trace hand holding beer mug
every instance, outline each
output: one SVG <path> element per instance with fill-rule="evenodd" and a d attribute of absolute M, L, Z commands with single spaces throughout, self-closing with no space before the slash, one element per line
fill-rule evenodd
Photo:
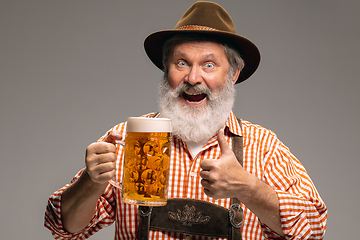
<path fill-rule="evenodd" d="M 171 149 L 172 130 L 171 129 L 171 120 L 163 118 L 153 118 L 131 117 L 127 120 L 125 146 L 125 155 L 123 168 L 122 187 L 121 199 L 124 203 L 151 206 L 161 206 L 166 205 L 167 197 L 167 190 L 169 169 Z"/>

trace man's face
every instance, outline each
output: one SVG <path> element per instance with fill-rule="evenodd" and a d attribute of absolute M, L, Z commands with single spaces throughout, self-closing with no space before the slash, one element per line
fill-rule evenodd
<path fill-rule="evenodd" d="M 216 134 L 219 129 L 223 127 L 232 109 L 235 98 L 235 92 L 234 83 L 238 77 L 240 70 L 234 73 L 229 70 L 229 63 L 222 46 L 216 43 L 210 42 L 190 42 L 176 45 L 170 54 L 168 64 L 168 74 L 164 74 L 164 79 L 160 85 L 159 100 L 159 108 L 162 116 L 172 120 L 173 132 L 183 140 L 193 142 L 198 142 L 209 139 Z"/>
<path fill-rule="evenodd" d="M 170 53 L 168 61 L 168 80 L 173 89 L 185 83 L 192 86 L 198 86 L 207 87 L 212 93 L 216 94 L 221 91 L 223 87 L 228 80 L 228 75 L 230 66 L 222 45 L 214 42 L 187 42 L 176 45 Z M 206 92 L 196 91 L 192 89 L 182 91 L 180 98 L 180 101 L 190 107 L 203 107 L 207 105 L 208 95 Z M 238 76 L 237 71 L 233 76 L 233 84 L 235 83 Z"/>

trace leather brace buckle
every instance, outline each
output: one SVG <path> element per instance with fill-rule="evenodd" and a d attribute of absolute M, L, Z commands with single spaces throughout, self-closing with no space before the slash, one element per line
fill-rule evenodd
<path fill-rule="evenodd" d="M 143 211 L 145 207 L 140 207 L 139 210 L 139 215 L 142 217 L 149 217 L 147 216 L 151 215 L 153 208 L 151 205 L 150 207 L 146 207 L 149 209 L 145 212 Z"/>
<path fill-rule="evenodd" d="M 229 211 L 229 216 L 231 225 L 235 228 L 241 228 L 243 224 L 243 210 L 240 206 L 240 204 L 232 204 Z M 240 221 L 236 223 L 235 219 L 239 220 Z M 236 212 L 235 209 L 238 209 Z"/>

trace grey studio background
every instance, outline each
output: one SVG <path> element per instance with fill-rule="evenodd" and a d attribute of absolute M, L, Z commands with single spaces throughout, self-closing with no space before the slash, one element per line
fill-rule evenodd
<path fill-rule="evenodd" d="M 147 58 L 143 49 L 143 41 L 148 34 L 158 30 L 173 28 L 183 13 L 194 2 L 189 0 L 177 1 L 162 0 L 142 1 L 110 1 L 70 0 L 54 1 L 0 0 L 0 125 L 1 131 L 0 140 L 1 162 L 0 173 L 1 239 L 35 239 L 39 240 L 52 239 L 50 232 L 43 227 L 43 217 L 48 197 L 56 190 L 66 184 L 84 165 L 85 148 L 118 122 L 124 121 L 130 116 L 136 116 L 157 110 L 157 85 L 163 74 Z M 237 98 L 234 112 L 242 118 L 273 130 L 305 166 L 316 185 L 329 210 L 326 240 L 349 239 L 359 239 L 358 233 L 360 166 L 359 156 L 360 90 L 359 73 L 360 39 L 360 1 L 306 0 L 302 1 L 282 0 L 225 1 L 219 0 L 220 4 L 230 13 L 236 26 L 237 32 L 253 41 L 260 49 L 262 60 L 258 71 L 247 81 L 237 86 Z M 114 225 L 95 234 L 91 239 L 113 239 L 114 231 Z"/>

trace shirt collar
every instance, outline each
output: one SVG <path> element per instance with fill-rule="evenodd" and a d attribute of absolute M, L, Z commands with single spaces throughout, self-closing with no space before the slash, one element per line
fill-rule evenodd
<path fill-rule="evenodd" d="M 231 112 L 228 119 L 227 120 L 225 124 L 225 125 L 229 130 L 232 133 L 239 136 L 243 136 L 243 133 L 239 123 L 238 120 L 233 112 Z"/>

